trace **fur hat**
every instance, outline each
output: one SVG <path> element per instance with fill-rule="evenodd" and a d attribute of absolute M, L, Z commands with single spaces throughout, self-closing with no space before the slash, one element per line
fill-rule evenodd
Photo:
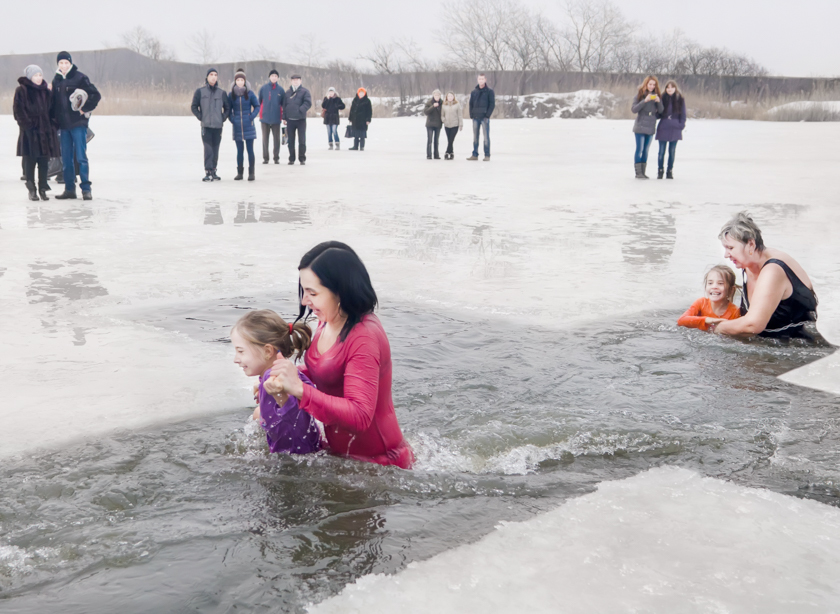
<path fill-rule="evenodd" d="M 275 75 L 279 77 L 279 73 L 276 69 L 272 69 L 269 73 L 269 78 L 271 75 Z"/>
<path fill-rule="evenodd" d="M 62 60 L 66 60 L 72 63 L 72 58 L 70 53 L 66 51 L 63 51 L 57 54 L 56 64 Z"/>
<path fill-rule="evenodd" d="M 238 68 L 234 76 L 234 83 L 237 79 L 241 78 L 247 82 L 246 74 L 244 70 L 245 69 Z"/>
<path fill-rule="evenodd" d="M 31 81 L 33 77 L 38 74 L 44 75 L 42 69 L 38 66 L 33 64 L 26 67 L 24 71 L 24 75 L 27 79 Z"/>

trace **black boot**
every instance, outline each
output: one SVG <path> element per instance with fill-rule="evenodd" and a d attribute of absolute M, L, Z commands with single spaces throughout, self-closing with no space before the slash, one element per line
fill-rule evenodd
<path fill-rule="evenodd" d="M 46 193 L 46 190 L 42 189 L 39 192 L 40 199 L 43 201 L 47 201 L 50 199 L 49 198 Z"/>
<path fill-rule="evenodd" d="M 664 174 L 664 170 L 663 168 L 659 168 L 658 170 L 657 179 L 663 179 Z"/>
<path fill-rule="evenodd" d="M 207 170 L 205 176 L 202 180 L 202 181 L 207 182 L 211 182 L 213 179 L 212 171 Z"/>
<path fill-rule="evenodd" d="M 244 167 L 237 167 L 237 174 L 234 178 L 234 180 L 242 180 L 243 178 Z"/>
<path fill-rule="evenodd" d="M 670 168 L 667 172 L 667 176 L 666 174 L 667 179 L 674 179 L 673 174 L 673 172 Z"/>
<path fill-rule="evenodd" d="M 39 199 L 34 182 L 27 180 L 25 184 L 28 190 L 29 194 L 29 199 L 33 201 L 38 201 Z"/>
<path fill-rule="evenodd" d="M 60 200 L 69 199 L 76 199 L 77 195 L 75 191 L 69 191 L 65 189 L 63 193 L 61 194 L 56 195 L 55 198 Z"/>
<path fill-rule="evenodd" d="M 216 170 L 215 168 L 212 172 L 212 177 L 213 181 L 221 181 L 221 178 L 217 175 Z"/>
<path fill-rule="evenodd" d="M 255 179 L 255 171 L 253 166 L 249 166 L 248 177 L 248 181 L 254 181 Z"/>

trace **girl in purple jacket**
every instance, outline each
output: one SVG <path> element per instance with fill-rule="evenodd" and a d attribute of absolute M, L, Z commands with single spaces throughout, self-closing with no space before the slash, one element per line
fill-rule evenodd
<path fill-rule="evenodd" d="M 259 376 L 258 396 L 259 404 L 252 417 L 260 422 L 265 431 L 270 451 L 301 454 L 319 451 L 321 439 L 320 430 L 314 418 L 299 407 L 297 399 L 283 392 L 273 396 L 265 391 L 264 384 L 271 376 L 271 366 L 279 357 L 299 359 L 310 345 L 312 334 L 306 323 L 287 324 L 278 314 L 270 310 L 250 311 L 238 321 L 231 331 L 231 339 L 235 353 L 234 362 L 241 367 L 247 376 Z M 301 373 L 300 378 L 305 385 L 314 385 Z"/>
<path fill-rule="evenodd" d="M 665 92 L 662 97 L 663 112 L 658 114 L 659 122 L 656 133 L 656 139 L 659 143 L 658 164 L 658 179 L 662 179 L 664 174 L 664 162 L 666 147 L 668 151 L 667 179 L 673 179 L 673 170 L 677 141 L 682 140 L 682 132 L 685 127 L 686 119 L 686 108 L 685 101 L 678 89 L 676 82 L 672 80 L 666 83 Z"/>

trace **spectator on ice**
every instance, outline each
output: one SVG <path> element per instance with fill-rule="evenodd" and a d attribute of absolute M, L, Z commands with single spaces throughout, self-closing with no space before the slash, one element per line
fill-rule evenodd
<path fill-rule="evenodd" d="M 480 73 L 477 78 L 477 85 L 471 93 L 469 104 L 469 112 L 473 125 L 473 150 L 472 155 L 468 160 L 474 161 L 478 160 L 478 152 L 480 132 L 483 128 L 484 136 L 484 161 L 490 161 L 490 145 L 489 124 L 490 118 L 495 108 L 495 93 L 486 83 L 486 77 L 484 73 Z"/>
<path fill-rule="evenodd" d="M 230 93 L 229 104 L 233 136 L 237 149 L 237 174 L 233 179 L 238 180 L 243 180 L 244 164 L 244 149 L 247 147 L 249 168 L 248 173 L 248 180 L 252 182 L 255 178 L 255 165 L 254 142 L 256 138 L 255 120 L 260 110 L 260 105 L 257 97 L 248 85 L 244 70 L 238 68 L 234 78 L 234 84 Z"/>
<path fill-rule="evenodd" d="M 446 95 L 442 108 L 441 113 L 442 120 L 447 139 L 447 147 L 444 159 L 454 160 L 454 141 L 457 134 L 463 127 L 463 110 L 454 93 L 450 91 Z"/>
<path fill-rule="evenodd" d="M 218 86 L 218 71 L 214 68 L 210 68 L 207 73 L 205 85 L 197 89 L 194 94 L 191 107 L 192 112 L 201 123 L 201 131 L 204 153 L 205 182 L 222 180 L 217 174 L 217 168 L 223 125 L 224 121 L 229 118 L 230 110 L 228 95 Z"/>
<path fill-rule="evenodd" d="M 273 159 L 275 164 L 279 164 L 279 155 L 281 144 L 280 129 L 285 93 L 284 88 L 278 83 L 279 75 L 278 70 L 272 69 L 269 74 L 269 81 L 260 89 L 259 96 L 260 109 L 259 114 L 262 132 L 263 154 L 263 164 L 269 164 L 269 136 L 273 135 Z"/>
<path fill-rule="evenodd" d="M 345 109 L 345 104 L 342 99 L 338 96 L 334 87 L 330 87 L 327 94 L 322 102 L 322 114 L 324 118 L 324 123 L 327 127 L 329 145 L 329 149 L 332 150 L 334 145 L 336 150 L 340 150 L 340 143 L 338 129 L 340 122 L 340 111 Z"/>
<path fill-rule="evenodd" d="M 365 88 L 360 87 L 351 104 L 349 115 L 349 120 L 352 127 L 352 131 L 354 139 L 354 145 L 349 149 L 364 151 L 365 141 L 367 134 L 367 129 L 372 119 L 372 105 Z"/>
<path fill-rule="evenodd" d="M 287 134 L 289 153 L 289 165 L 294 165 L 296 157 L 295 146 L 296 136 L 298 140 L 298 158 L 302 166 L 306 162 L 306 115 L 312 104 L 311 94 L 308 89 L 302 86 L 300 75 L 294 74 L 291 78 L 291 85 L 285 96 L 284 111 L 284 122 L 287 127 Z"/>
<path fill-rule="evenodd" d="M 26 67 L 24 75 L 18 79 L 19 86 L 15 91 L 13 102 L 13 115 L 19 126 L 19 136 L 17 146 L 17 155 L 22 157 L 26 182 L 30 200 L 50 200 L 46 194 L 48 187 L 47 180 L 49 158 L 61 155 L 57 132 L 51 120 L 52 93 L 44 79 L 42 69 L 34 64 Z M 38 184 L 36 193 L 35 174 L 36 164 L 38 168 Z"/>

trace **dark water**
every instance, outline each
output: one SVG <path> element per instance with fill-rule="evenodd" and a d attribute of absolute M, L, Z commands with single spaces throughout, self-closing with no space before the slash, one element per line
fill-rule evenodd
<path fill-rule="evenodd" d="M 537 329 L 524 322 L 472 321 L 414 308 L 386 308 L 380 313 L 393 347 L 395 402 L 403 429 L 419 455 L 418 469 L 409 472 L 318 455 L 306 457 L 269 456 L 261 433 L 245 426 L 251 407 L 231 408 L 229 413 L 138 432 L 124 433 L 4 465 L 0 471 L 0 602 L 1 612 L 296 612 L 337 592 L 361 574 L 398 571 L 405 565 L 486 535 L 499 520 L 521 520 L 595 488 L 600 481 L 627 477 L 657 465 L 674 464 L 733 481 L 840 505 L 840 474 L 836 454 L 840 440 L 840 406 L 835 396 L 786 384 L 774 376 L 829 354 L 834 348 L 764 342 L 744 343 L 675 327 L 676 313 L 651 313 L 622 322 L 603 322 L 565 331 Z M 166 328 L 183 331 L 207 342 L 220 340 L 245 307 L 277 303 L 262 297 L 183 307 L 133 317 Z M 292 313 L 291 305 L 280 305 L 281 313 Z"/>

